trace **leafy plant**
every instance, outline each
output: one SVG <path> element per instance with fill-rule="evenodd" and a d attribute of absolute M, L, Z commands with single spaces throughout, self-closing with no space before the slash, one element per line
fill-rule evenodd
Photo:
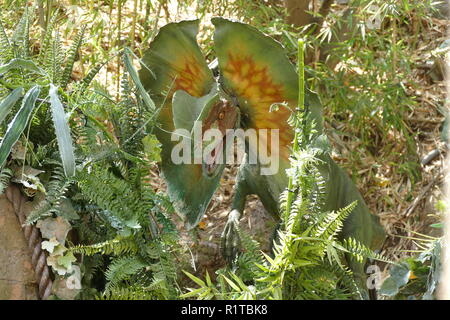
<path fill-rule="evenodd" d="M 1 53 L 1 93 L 7 96 L 0 103 L 1 126 L 0 133 L 4 133 L 0 146 L 0 163 L 14 169 L 2 168 L 0 179 L 2 192 L 12 175 L 29 167 L 41 175 L 32 177 L 42 186 L 41 193 L 32 194 L 34 207 L 27 219 L 27 224 L 36 224 L 44 237 L 43 247 L 49 254 L 48 261 L 56 275 L 54 290 L 56 297 L 111 298 L 121 296 L 160 299 L 176 298 L 178 294 L 176 262 L 174 254 L 180 247 L 175 248 L 177 234 L 173 225 L 167 215 L 174 211 L 164 195 L 154 192 L 149 175 L 159 157 L 159 145 L 151 133 L 154 122 L 154 104 L 142 86 L 133 65 L 133 53 L 127 48 L 120 54 L 125 70 L 121 82 L 121 96 L 118 102 L 93 79 L 104 64 L 98 64 L 80 81 L 70 81 L 85 29 L 81 28 L 68 50 L 63 50 L 57 26 L 58 11 L 49 19 L 38 55 L 29 54 L 29 26 L 33 18 L 27 8 L 12 37 L 8 38 L 3 26 L 0 33 L 3 46 Z M 18 140 L 20 145 L 20 153 L 12 149 Z M 49 225 L 56 227 L 56 238 L 53 232 Z M 65 283 L 71 280 L 70 289 Z M 74 149 L 72 140 L 77 142 Z"/>
<path fill-rule="evenodd" d="M 384 281 L 380 289 L 380 294 L 396 299 L 421 299 L 426 300 L 435 299 L 435 295 L 439 282 L 442 269 L 441 255 L 443 243 L 443 238 L 424 235 L 416 232 L 416 237 L 410 237 L 409 239 L 413 240 L 419 248 L 418 255 L 411 257 L 405 258 L 390 268 L 388 276 Z"/>
<path fill-rule="evenodd" d="M 0 67 L 1 73 L 4 73 L 1 83 L 3 87 L 12 92 L 1 102 L 1 120 L 7 122 L 10 118 L 10 121 L 0 144 L 0 167 L 3 167 L 12 148 L 24 131 L 27 126 L 33 127 L 33 113 L 36 117 L 40 112 L 45 114 L 50 106 L 57 140 L 63 166 L 67 176 L 73 176 L 75 172 L 75 160 L 69 126 L 67 122 L 66 111 L 60 100 L 57 86 L 66 86 L 73 67 L 75 55 L 70 53 L 66 62 L 62 58 L 63 54 L 58 34 L 51 41 L 51 45 L 46 52 L 46 59 L 32 59 L 29 54 L 29 25 L 32 18 L 29 14 L 29 10 L 27 7 L 10 40 L 3 31 L 3 42 L 6 46 L 0 59 L 3 63 Z M 27 91 L 22 100 L 21 106 L 11 119 L 11 113 L 21 96 L 24 89 Z M 69 53 L 76 52 L 81 42 L 81 35 L 80 40 L 74 43 Z M 50 38 L 54 30 L 50 28 L 47 32 L 46 38 Z M 62 63 L 66 63 L 66 68 L 61 72 Z M 35 110 L 38 101 L 40 110 Z M 45 98 L 39 99 L 42 93 Z M 58 79 L 61 75 L 63 82 Z M 53 133 L 47 132 L 48 137 Z M 47 100 L 47 93 L 51 100 Z"/>

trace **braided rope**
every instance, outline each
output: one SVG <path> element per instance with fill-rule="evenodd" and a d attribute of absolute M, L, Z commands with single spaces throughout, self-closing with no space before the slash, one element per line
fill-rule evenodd
<path fill-rule="evenodd" d="M 47 257 L 41 246 L 42 239 L 39 231 L 37 227 L 33 225 L 25 225 L 26 218 L 23 207 L 26 201 L 25 197 L 21 193 L 18 187 L 10 184 L 5 193 L 7 198 L 12 204 L 21 225 L 26 240 L 31 253 L 31 262 L 34 269 L 38 286 L 39 298 L 43 300 L 47 299 L 51 293 L 52 285 L 52 280 L 50 277 L 50 272 L 46 262 Z"/>

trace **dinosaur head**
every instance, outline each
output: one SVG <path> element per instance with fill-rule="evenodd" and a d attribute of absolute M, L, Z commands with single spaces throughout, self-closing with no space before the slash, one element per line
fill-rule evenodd
<path fill-rule="evenodd" d="M 202 165 L 203 172 L 208 177 L 213 177 L 218 173 L 220 164 L 224 162 L 227 143 L 230 143 L 229 139 L 233 139 L 232 129 L 236 128 L 239 122 L 239 109 L 231 104 L 229 101 L 221 100 L 213 106 L 202 124 L 202 141 L 208 140 L 206 136 L 211 129 L 216 129 L 220 133 L 222 138 L 216 139 L 203 145 L 203 151 L 207 147 L 209 151 L 205 155 Z"/>

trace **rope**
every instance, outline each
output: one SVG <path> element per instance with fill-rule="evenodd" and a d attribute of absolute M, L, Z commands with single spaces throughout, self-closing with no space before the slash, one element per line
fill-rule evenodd
<path fill-rule="evenodd" d="M 41 246 L 42 239 L 39 231 L 37 227 L 33 225 L 25 225 L 26 217 L 22 207 L 26 201 L 25 197 L 21 193 L 17 186 L 10 185 L 5 192 L 7 198 L 12 204 L 20 223 L 26 240 L 31 253 L 31 262 L 35 272 L 38 288 L 39 298 L 43 300 L 47 299 L 51 293 L 52 285 L 52 280 L 50 277 L 50 272 L 46 262 L 47 257 Z"/>

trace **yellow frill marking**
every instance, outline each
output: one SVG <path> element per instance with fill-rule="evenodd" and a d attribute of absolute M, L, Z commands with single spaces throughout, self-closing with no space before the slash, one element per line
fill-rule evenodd
<path fill-rule="evenodd" d="M 272 104 L 277 103 L 288 103 L 291 107 L 295 105 L 295 101 L 286 101 L 284 90 L 282 85 L 274 82 L 270 76 L 267 66 L 257 63 L 249 56 L 228 52 L 228 64 L 223 69 L 224 77 L 230 82 L 235 93 L 240 99 L 246 100 L 253 111 L 250 120 L 250 126 L 256 130 L 263 129 L 279 129 L 280 141 L 280 154 L 283 158 L 287 159 L 289 155 L 289 147 L 293 138 L 293 132 L 287 121 L 290 115 L 290 110 L 284 107 L 280 107 L 277 111 L 269 112 Z M 262 147 L 267 144 L 269 152 L 272 153 L 270 142 L 270 136 L 266 141 L 260 141 L 263 143 Z"/>
<path fill-rule="evenodd" d="M 175 79 L 175 82 L 171 91 L 170 98 L 174 92 L 181 89 L 185 91 L 191 95 L 191 96 L 200 97 L 206 94 L 208 89 L 205 84 L 210 83 L 209 76 L 206 72 L 200 65 L 197 60 L 195 56 L 184 56 L 179 61 L 172 66 L 175 71 L 171 74 L 172 79 Z"/>

